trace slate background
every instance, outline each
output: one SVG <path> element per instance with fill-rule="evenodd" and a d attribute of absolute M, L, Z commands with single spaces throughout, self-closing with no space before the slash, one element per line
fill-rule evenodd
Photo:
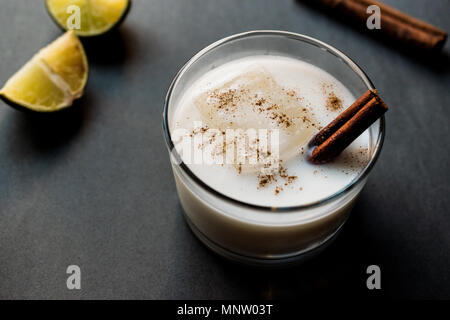
<path fill-rule="evenodd" d="M 450 204 L 449 195 L 450 51 L 448 43 L 442 55 L 429 62 L 406 51 L 395 49 L 298 1 L 180 0 L 134 0 L 133 8 L 124 25 L 109 37 L 85 42 L 89 57 L 91 69 L 86 95 L 69 114 L 42 118 L 23 114 L 0 103 L 0 298 L 96 298 L 201 299 L 353 297 L 422 298 L 450 298 Z M 265 272 L 236 266 L 213 255 L 194 238 L 182 218 L 161 130 L 161 113 L 164 96 L 171 80 L 183 63 L 203 47 L 225 36 L 253 29 L 279 29 L 302 33 L 318 38 L 342 50 L 362 66 L 391 107 L 387 119 L 387 137 L 382 155 L 347 224 L 337 241 L 318 258 L 292 270 Z M 4 82 L 38 50 L 62 33 L 47 16 L 43 1 L 17 0 L 0 0 L 0 83 Z M 385 2 L 450 31 L 450 0 L 391 0 Z M 375 292 L 366 290 L 366 266 L 378 264 L 382 271 L 382 290 Z M 71 264 L 80 265 L 82 272 L 82 291 L 66 290 L 66 267 Z"/>

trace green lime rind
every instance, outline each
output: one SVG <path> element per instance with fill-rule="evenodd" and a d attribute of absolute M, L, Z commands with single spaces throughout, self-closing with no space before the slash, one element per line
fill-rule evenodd
<path fill-rule="evenodd" d="M 31 106 L 24 104 L 19 103 L 21 102 L 16 102 L 12 100 L 5 95 L 1 93 L 0 94 L 0 98 L 4 103 L 13 108 L 19 111 L 29 113 L 39 113 L 43 114 L 52 113 L 56 113 L 67 109 L 73 105 L 73 103 L 71 104 L 63 105 L 53 109 L 47 108 L 49 109 L 39 108 L 37 109 Z"/>
<path fill-rule="evenodd" d="M 83 96 L 84 92 L 89 76 L 89 64 L 82 44 L 73 31 L 68 31 L 48 45 L 43 48 L 37 53 L 9 78 L 5 84 L 0 90 L 0 98 L 8 105 L 20 111 L 31 111 L 39 113 L 52 113 L 69 108 L 79 99 Z"/>

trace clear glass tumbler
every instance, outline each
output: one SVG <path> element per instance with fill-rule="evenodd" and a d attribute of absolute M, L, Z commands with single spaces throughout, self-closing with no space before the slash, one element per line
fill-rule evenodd
<path fill-rule="evenodd" d="M 194 81 L 206 72 L 223 64 L 236 59 L 254 55 L 274 55 L 295 58 L 312 64 L 328 72 L 341 81 L 357 98 L 369 89 L 374 88 L 366 74 L 349 58 L 334 47 L 308 36 L 282 31 L 263 30 L 246 32 L 225 38 L 210 45 L 199 52 L 183 66 L 174 79 L 168 91 L 165 101 L 163 117 L 163 127 L 166 143 L 169 151 L 178 194 L 187 221 L 196 236 L 216 253 L 236 261 L 257 265 L 281 265 L 294 263 L 316 254 L 334 239 L 349 215 L 352 207 L 381 151 L 385 130 L 383 116 L 369 128 L 370 139 L 369 148 L 370 160 L 362 172 L 346 186 L 336 193 L 326 198 L 300 206 L 275 208 L 253 205 L 230 198 L 211 188 L 197 177 L 181 160 L 175 149 L 171 137 L 171 122 L 178 100 Z M 277 221 L 271 218 L 277 214 Z"/>

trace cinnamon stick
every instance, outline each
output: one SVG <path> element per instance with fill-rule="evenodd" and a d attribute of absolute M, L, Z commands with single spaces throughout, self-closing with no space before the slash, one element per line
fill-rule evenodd
<path fill-rule="evenodd" d="M 348 121 L 365 105 L 373 98 L 378 95 L 377 94 L 376 90 L 368 90 L 348 108 L 345 110 L 329 124 L 325 127 L 317 134 L 313 138 L 309 143 L 310 147 L 319 145 L 327 139 L 335 132 L 344 124 Z"/>
<path fill-rule="evenodd" d="M 447 32 L 423 21 L 406 14 L 379 1 L 373 0 L 314 0 L 315 3 L 319 3 L 326 7 L 331 9 L 339 15 L 343 15 L 359 23 L 364 23 L 364 28 L 369 15 L 366 10 L 371 5 L 376 5 L 380 8 L 381 14 L 381 29 L 376 31 L 390 38 L 407 46 L 430 52 L 442 49 L 447 38 Z"/>
<path fill-rule="evenodd" d="M 321 163 L 329 162 L 337 156 L 360 135 L 388 110 L 387 105 L 380 98 L 375 90 L 369 90 L 360 97 L 360 98 L 317 134 L 310 142 L 310 147 L 313 148 L 308 160 L 316 164 Z"/>

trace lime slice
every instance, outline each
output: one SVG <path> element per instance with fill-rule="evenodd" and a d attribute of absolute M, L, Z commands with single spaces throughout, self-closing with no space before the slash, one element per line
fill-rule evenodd
<path fill-rule="evenodd" d="M 65 30 L 72 29 L 80 36 L 94 36 L 104 34 L 120 24 L 126 16 L 129 10 L 131 4 L 131 0 L 46 0 L 47 10 L 51 16 L 59 26 Z"/>
<path fill-rule="evenodd" d="M 83 91 L 87 81 L 88 71 L 88 65 L 86 56 L 82 45 L 78 38 L 73 31 L 68 31 L 49 45 L 40 51 L 6 82 L 5 86 L 0 91 L 0 97 L 9 104 L 20 109 L 25 108 L 33 111 L 44 112 L 51 112 L 63 109 L 72 105 L 74 100 L 82 96 Z"/>

